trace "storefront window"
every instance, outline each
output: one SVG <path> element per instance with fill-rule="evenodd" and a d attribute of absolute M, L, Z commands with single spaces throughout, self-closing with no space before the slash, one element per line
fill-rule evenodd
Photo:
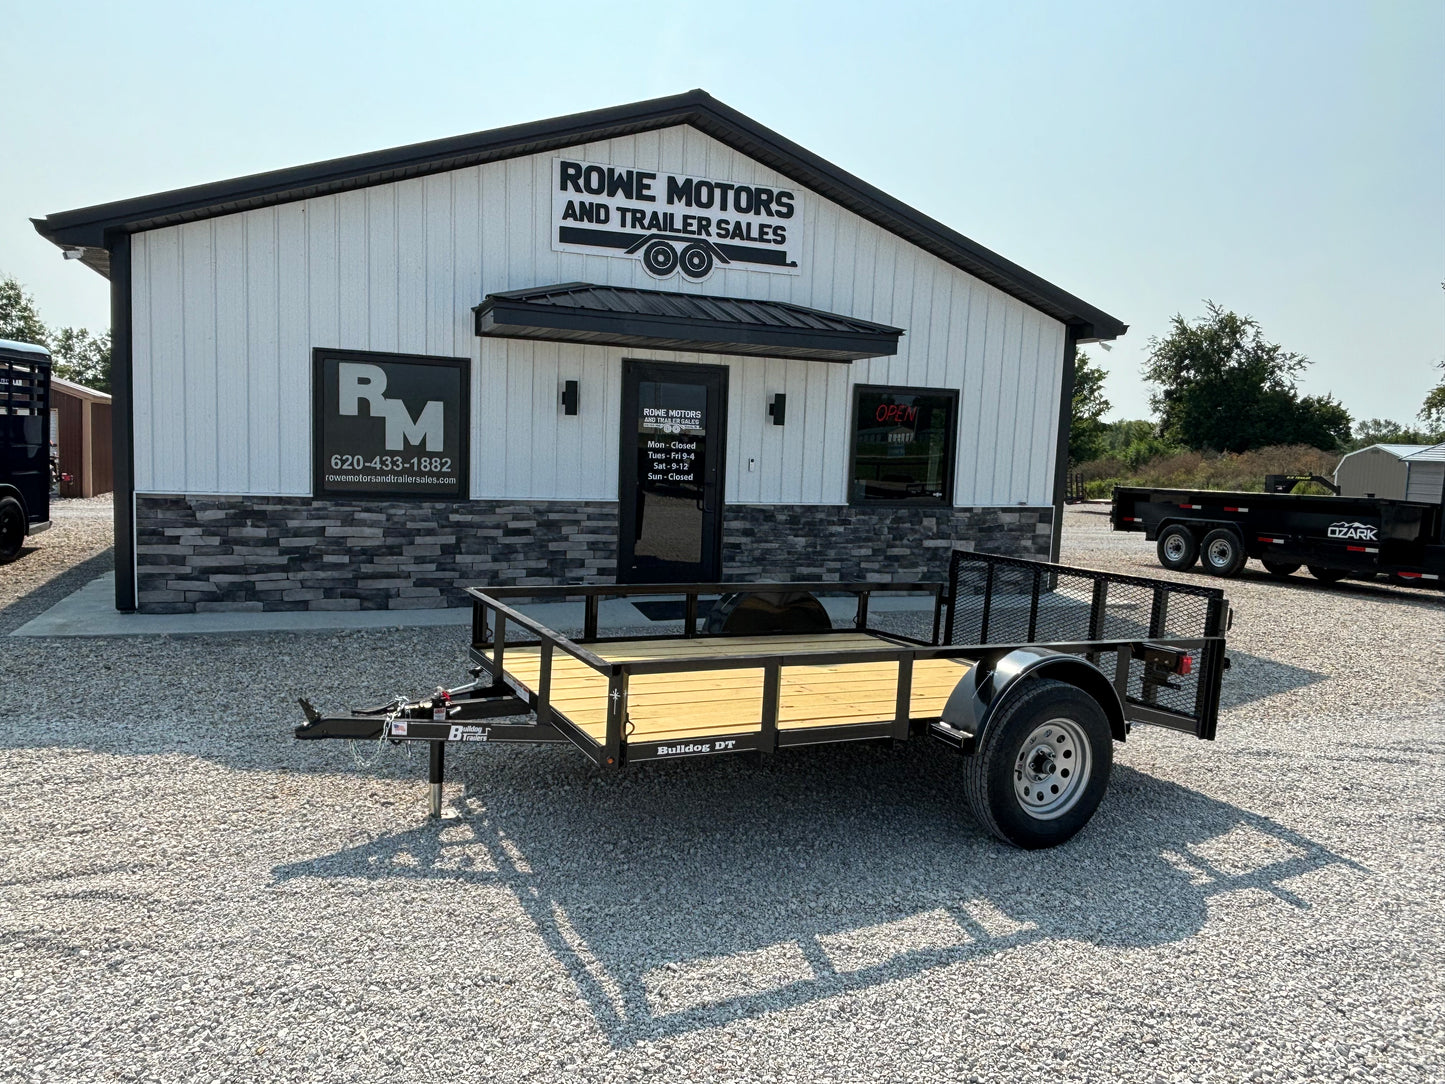
<path fill-rule="evenodd" d="M 859 386 L 855 391 L 849 498 L 851 503 L 951 504 L 957 392 L 945 390 L 911 389 Z"/>

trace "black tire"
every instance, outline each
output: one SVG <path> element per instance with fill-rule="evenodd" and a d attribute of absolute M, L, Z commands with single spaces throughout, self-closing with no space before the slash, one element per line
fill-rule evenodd
<path fill-rule="evenodd" d="M 0 499 L 0 563 L 7 563 L 13 560 L 19 555 L 27 534 L 27 516 L 21 503 L 13 497 L 6 496 Z"/>
<path fill-rule="evenodd" d="M 1333 584 L 1345 578 L 1348 574 L 1347 570 L 1334 569 L 1316 565 L 1308 565 L 1308 570 L 1313 577 L 1324 583 Z"/>
<path fill-rule="evenodd" d="M 1103 708 L 1090 696 L 1076 687 L 1058 681 L 1025 678 L 1023 686 L 1012 690 L 985 734 L 982 746 L 965 761 L 965 790 L 971 810 L 981 826 L 1001 840 L 1024 849 L 1047 848 L 1066 842 L 1088 823 L 1105 795 L 1112 763 L 1112 732 Z M 1072 773 L 1074 782 L 1064 781 Z"/>
<path fill-rule="evenodd" d="M 669 242 L 658 240 L 650 243 L 643 249 L 642 258 L 645 267 L 654 277 L 665 277 L 673 273 L 677 268 L 679 261 L 678 252 Z"/>
<path fill-rule="evenodd" d="M 833 626 L 827 611 L 811 592 L 776 591 L 727 594 L 723 596 L 710 610 L 704 625 L 704 632 L 714 635 L 736 635 L 751 636 L 778 633 L 816 633 L 830 631 Z"/>
<path fill-rule="evenodd" d="M 683 272 L 688 278 L 698 280 L 706 278 L 713 271 L 714 257 L 707 247 L 699 242 L 687 245 L 682 251 L 680 259 Z"/>
<path fill-rule="evenodd" d="M 1158 537 L 1157 552 L 1159 563 L 1164 567 L 1173 571 L 1186 571 L 1193 567 L 1199 556 L 1199 544 L 1193 532 L 1183 525 L 1175 524 L 1163 528 Z"/>
<path fill-rule="evenodd" d="M 1234 531 L 1227 528 L 1220 528 L 1209 532 L 1203 538 L 1200 549 L 1202 566 L 1209 574 L 1225 578 L 1236 576 L 1247 560 L 1247 556 L 1241 537 Z"/>
<path fill-rule="evenodd" d="M 1280 563 L 1268 561 L 1261 561 L 1267 572 L 1278 578 L 1287 578 L 1297 571 L 1302 566 L 1298 563 Z"/>

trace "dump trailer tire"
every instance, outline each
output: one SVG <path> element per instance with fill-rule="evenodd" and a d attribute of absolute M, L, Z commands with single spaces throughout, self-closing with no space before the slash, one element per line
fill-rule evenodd
<path fill-rule="evenodd" d="M 7 563 L 13 560 L 19 555 L 27 535 L 27 516 L 24 508 L 18 500 L 12 496 L 0 497 L 0 563 Z"/>
<path fill-rule="evenodd" d="M 980 746 L 965 762 L 965 792 L 971 810 L 981 826 L 1001 840 L 1024 849 L 1047 848 L 1066 842 L 1089 822 L 1105 794 L 1112 765 L 1112 734 L 1106 713 L 1095 699 L 1075 686 L 1059 681 L 1034 677 L 1012 691 L 986 729 Z"/>
<path fill-rule="evenodd" d="M 1333 584 L 1343 579 L 1348 574 L 1346 570 L 1336 569 L 1315 565 L 1308 565 L 1308 570 L 1313 577 L 1324 583 Z"/>
<path fill-rule="evenodd" d="M 1267 561 L 1261 561 L 1264 567 L 1271 575 L 1281 579 L 1289 577 L 1302 566 L 1298 563 L 1282 563 Z"/>
<path fill-rule="evenodd" d="M 1173 571 L 1186 571 L 1193 567 L 1199 557 L 1199 543 L 1193 532 L 1188 527 L 1178 524 L 1173 524 L 1164 528 L 1158 536 L 1157 553 L 1159 563 L 1164 567 Z"/>
<path fill-rule="evenodd" d="M 1236 576 L 1248 558 L 1241 537 L 1233 529 L 1219 528 L 1206 533 L 1201 544 L 1201 562 L 1206 572 L 1219 577 L 1226 578 Z"/>

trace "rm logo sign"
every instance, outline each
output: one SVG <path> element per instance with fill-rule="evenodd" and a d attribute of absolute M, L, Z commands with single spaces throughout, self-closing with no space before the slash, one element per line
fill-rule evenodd
<path fill-rule="evenodd" d="M 468 496 L 470 360 L 319 349 L 314 352 L 313 494 L 464 498 Z"/>

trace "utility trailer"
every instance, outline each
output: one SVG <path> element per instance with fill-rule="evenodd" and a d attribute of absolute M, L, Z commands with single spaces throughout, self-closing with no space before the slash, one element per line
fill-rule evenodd
<path fill-rule="evenodd" d="M 1250 558 L 1259 560 L 1270 574 L 1284 579 L 1305 566 L 1316 579 L 1330 584 L 1349 576 L 1368 578 L 1381 573 L 1400 584 L 1439 588 L 1445 585 L 1445 505 L 1379 498 L 1115 487 L 1110 520 L 1115 531 L 1143 531 L 1147 540 L 1156 541 L 1159 564 L 1173 571 L 1187 571 L 1199 561 L 1207 573 L 1222 577 L 1236 576 Z"/>
<path fill-rule="evenodd" d="M 429 744 L 431 815 L 440 816 L 445 747 L 449 743 L 546 742 L 571 745 L 605 772 L 641 762 L 748 752 L 768 758 L 781 749 L 838 742 L 931 740 L 964 757 L 965 794 L 973 814 L 993 835 L 1023 848 L 1049 847 L 1069 839 L 1087 823 L 1106 793 L 1114 741 L 1123 741 L 1135 723 L 1154 724 L 1205 739 L 1214 738 L 1230 611 L 1221 590 L 955 550 L 947 583 L 749 583 L 472 588 L 471 683 L 341 716 L 325 716 L 304 699 L 299 739 L 342 738 Z M 639 599 L 679 598 L 677 632 L 641 638 L 598 635 L 600 599 Z M 870 613 L 870 599 L 897 591 L 932 596 L 932 634 L 927 640 L 884 630 Z M 518 599 L 552 600 L 583 598 L 583 635 L 570 639 L 516 608 Z M 843 595 L 850 617 L 837 628 L 818 597 Z"/>

